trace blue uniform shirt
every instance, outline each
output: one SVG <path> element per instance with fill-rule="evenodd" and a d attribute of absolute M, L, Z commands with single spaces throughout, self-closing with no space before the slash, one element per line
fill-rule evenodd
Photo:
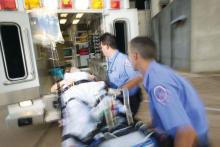
<path fill-rule="evenodd" d="M 123 86 L 125 84 L 130 80 L 140 75 L 141 74 L 137 71 L 135 71 L 130 62 L 127 55 L 120 53 L 117 49 L 116 51 L 112 57 L 108 59 L 107 60 L 107 69 L 108 83 L 111 88 L 119 88 Z M 133 95 L 137 92 L 138 88 L 138 86 L 135 87 L 129 90 L 129 95 Z"/>
<path fill-rule="evenodd" d="M 176 74 L 174 71 L 167 67 L 157 63 L 156 61 L 152 61 L 149 66 L 145 74 L 144 79 L 144 86 L 149 95 L 150 101 L 149 105 L 153 121 L 154 127 L 171 135 L 174 137 L 176 134 L 177 128 L 180 128 L 185 125 L 191 125 L 195 130 L 198 136 L 201 145 L 206 145 L 208 142 L 208 126 L 206 114 L 204 107 L 198 95 L 192 86 L 182 77 Z"/>

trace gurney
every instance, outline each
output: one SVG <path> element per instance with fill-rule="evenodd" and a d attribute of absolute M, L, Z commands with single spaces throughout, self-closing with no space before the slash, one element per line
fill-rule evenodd
<path fill-rule="evenodd" d="M 71 87 L 59 92 L 60 98 L 62 118 L 62 123 L 63 127 L 62 132 L 62 147 L 80 146 L 103 147 L 113 147 L 117 146 L 126 147 L 152 147 L 157 146 L 156 139 L 151 135 L 155 135 L 154 131 L 147 129 L 144 123 L 140 122 L 136 122 L 133 120 L 131 110 L 130 110 L 128 89 L 124 89 L 118 90 L 108 89 L 103 81 L 98 82 L 83 80 L 82 82 L 78 81 L 78 83 Z M 116 96 L 122 94 L 124 99 L 124 104 L 121 104 L 119 100 L 116 99 Z"/>

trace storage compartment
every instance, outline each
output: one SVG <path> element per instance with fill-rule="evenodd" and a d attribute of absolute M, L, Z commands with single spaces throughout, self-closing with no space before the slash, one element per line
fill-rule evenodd
<path fill-rule="evenodd" d="M 8 116 L 6 117 L 6 121 L 9 126 L 11 127 L 15 127 L 19 126 L 19 127 L 36 124 L 42 124 L 44 121 L 44 108 L 45 108 L 44 104 L 42 100 L 33 100 L 30 105 L 26 106 L 22 106 L 21 104 L 17 104 L 9 105 L 8 108 Z"/>
<path fill-rule="evenodd" d="M 58 44 L 58 47 L 62 52 L 59 53 L 62 64 L 67 64 L 69 63 L 74 66 L 76 66 L 80 68 L 83 68 L 88 67 L 88 61 L 90 58 L 101 57 L 100 40 L 99 41 L 100 36 L 102 33 L 101 28 L 102 14 L 100 13 L 69 13 L 65 14 L 60 14 L 58 15 L 60 20 L 61 30 L 63 34 L 65 40 L 65 44 Z M 61 20 L 63 20 L 62 24 Z"/>

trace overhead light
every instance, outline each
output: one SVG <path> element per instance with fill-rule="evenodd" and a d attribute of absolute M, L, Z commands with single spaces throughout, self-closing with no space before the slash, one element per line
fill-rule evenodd
<path fill-rule="evenodd" d="M 67 20 L 68 19 L 60 19 L 60 24 L 65 24 Z"/>
<path fill-rule="evenodd" d="M 67 13 L 64 13 L 60 14 L 60 17 L 67 17 L 68 14 Z"/>
<path fill-rule="evenodd" d="M 84 10 L 89 8 L 90 2 L 89 0 L 75 0 L 75 8 L 78 10 Z"/>
<path fill-rule="evenodd" d="M 81 13 L 78 13 L 76 16 L 76 18 L 80 18 L 85 14 Z"/>
<path fill-rule="evenodd" d="M 52 3 L 51 0 L 42 0 L 43 6 L 44 7 L 50 9 L 57 9 L 58 7 L 58 1 L 56 0 L 54 0 Z"/>
<path fill-rule="evenodd" d="M 19 103 L 20 107 L 27 107 L 32 105 L 33 104 L 31 100 L 26 100 L 28 101 L 23 101 Z"/>
<path fill-rule="evenodd" d="M 81 20 L 77 19 L 74 19 L 72 23 L 73 24 L 79 24 L 77 23 Z"/>

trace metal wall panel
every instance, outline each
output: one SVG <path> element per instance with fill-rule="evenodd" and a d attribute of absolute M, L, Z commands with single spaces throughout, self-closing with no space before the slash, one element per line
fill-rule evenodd
<path fill-rule="evenodd" d="M 167 6 L 159 13 L 154 17 L 153 16 L 152 24 L 153 38 L 155 41 L 157 45 L 158 49 L 158 60 L 162 63 L 170 66 L 176 69 L 189 71 L 190 69 L 190 65 L 191 57 L 190 53 L 191 47 L 191 43 L 190 45 L 191 40 L 190 36 L 191 32 L 190 33 L 191 27 L 191 23 L 190 16 L 191 12 L 190 3 L 191 5 L 190 0 L 177 0 L 172 3 L 171 3 Z"/>
<path fill-rule="evenodd" d="M 191 27 L 190 14 L 190 0 L 177 0 L 173 2 L 171 9 L 171 22 L 176 20 L 177 21 L 172 24 L 171 33 L 171 45 L 173 57 L 172 63 L 172 67 L 176 69 L 189 71 L 190 69 L 190 52 L 191 48 L 190 41 L 191 40 L 190 36 L 191 32 L 190 33 Z M 183 19 L 185 20 L 180 20 Z"/>
<path fill-rule="evenodd" d="M 160 15 L 160 34 L 161 42 L 160 40 L 161 52 L 161 63 L 171 66 L 172 60 L 171 42 L 171 27 L 170 23 L 171 19 L 170 12 L 170 5 L 168 6 L 164 9 L 163 10 L 161 14 Z"/>

